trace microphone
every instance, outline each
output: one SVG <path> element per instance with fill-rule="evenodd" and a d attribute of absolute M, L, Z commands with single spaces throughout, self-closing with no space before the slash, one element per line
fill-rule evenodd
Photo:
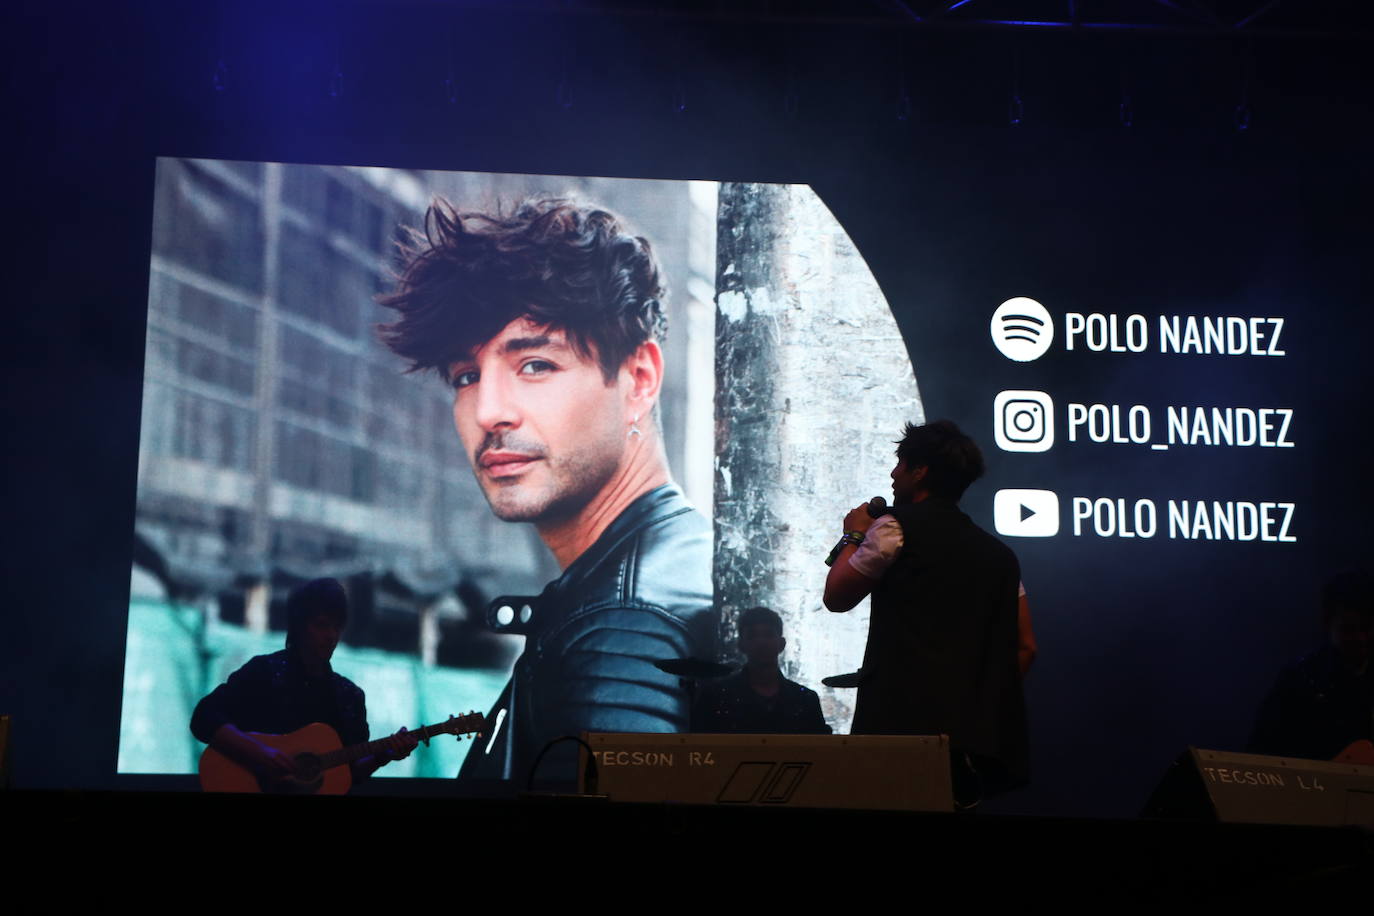
<path fill-rule="evenodd" d="M 874 496 L 869 502 L 866 508 L 870 517 L 875 519 L 887 513 L 888 507 L 885 498 L 880 496 Z M 845 545 L 850 542 L 846 533 L 837 543 L 825 560 L 825 565 L 832 566 Z"/>

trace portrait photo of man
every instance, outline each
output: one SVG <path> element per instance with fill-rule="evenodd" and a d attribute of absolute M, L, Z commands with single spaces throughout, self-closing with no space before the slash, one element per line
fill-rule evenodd
<path fill-rule="evenodd" d="M 670 475 L 657 408 L 665 370 L 665 283 L 650 242 L 631 233 L 615 213 L 568 199 L 536 196 L 506 210 L 467 213 L 436 199 L 408 250 L 395 291 L 379 299 L 395 316 L 380 328 L 385 343 L 415 371 L 434 370 L 453 390 L 453 424 L 490 511 L 502 521 L 531 523 L 562 572 L 536 596 L 497 598 L 486 621 L 493 631 L 525 635 L 525 648 L 488 717 L 488 732 L 469 752 L 459 775 L 479 779 L 521 779 L 545 744 L 561 736 L 593 731 L 670 732 L 688 729 L 688 700 L 677 679 L 654 668 L 654 660 L 711 656 L 713 649 L 712 535 L 709 520 L 688 503 Z"/>
<path fill-rule="evenodd" d="M 673 659 L 722 660 L 744 611 L 763 602 L 777 611 L 790 637 L 782 674 L 818 690 L 824 715 L 837 731 L 848 726 L 851 696 L 818 687 L 822 676 L 855 667 L 868 624 L 862 610 L 846 627 L 822 616 L 813 567 L 830 534 L 807 520 L 837 510 L 885 468 L 872 434 L 899 403 L 919 417 L 919 394 L 902 337 L 871 271 L 827 205 L 808 185 L 530 174 L 161 158 L 156 171 L 144 388 L 119 757 L 120 773 L 194 774 L 204 745 L 182 727 L 197 703 L 252 658 L 280 650 L 291 589 L 322 576 L 342 583 L 351 613 L 330 664 L 365 691 L 371 724 L 380 734 L 474 710 L 489 714 L 479 740 L 438 743 L 378 771 L 383 778 L 463 776 L 465 793 L 498 781 L 524 781 L 548 742 L 585 731 L 682 732 L 691 728 L 686 689 L 653 663 Z M 575 748 L 564 741 L 538 764 L 540 777 L 571 778 Z M 834 373 L 834 355 L 858 348 L 871 372 Z"/>

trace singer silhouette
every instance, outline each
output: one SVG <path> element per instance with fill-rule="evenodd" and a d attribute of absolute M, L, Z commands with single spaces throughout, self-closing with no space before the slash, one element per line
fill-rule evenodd
<path fill-rule="evenodd" d="M 827 576 L 824 599 L 830 611 L 845 612 L 872 595 L 870 623 L 852 730 L 856 734 L 947 734 L 953 751 L 956 798 L 967 807 L 985 796 L 1025 783 L 1028 774 L 1028 737 L 1017 657 L 1017 600 L 1020 565 L 1011 550 L 972 522 L 957 503 L 985 466 L 978 446 L 947 419 L 919 427 L 908 424 L 897 448 L 892 508 L 873 519 L 869 504 L 858 505 L 844 517 L 841 548 Z"/>

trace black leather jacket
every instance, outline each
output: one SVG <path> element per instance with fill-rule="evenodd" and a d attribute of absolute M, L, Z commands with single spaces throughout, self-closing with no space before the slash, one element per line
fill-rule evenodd
<path fill-rule="evenodd" d="M 459 775 L 465 779 L 516 779 L 523 785 L 535 757 L 550 739 L 585 731 L 652 732 L 686 731 L 689 721 L 688 701 L 677 679 L 654 668 L 651 661 L 666 658 L 714 658 L 712 543 L 709 523 L 687 502 L 677 487 L 666 485 L 646 493 L 630 505 L 582 555 L 536 597 L 504 596 L 491 603 L 487 624 L 497 632 L 526 634 L 526 648 L 515 664 L 511 678 L 489 715 L 487 733 L 473 742 Z M 567 742 L 540 765 L 539 775 L 568 779 L 575 775 L 576 750 Z"/>

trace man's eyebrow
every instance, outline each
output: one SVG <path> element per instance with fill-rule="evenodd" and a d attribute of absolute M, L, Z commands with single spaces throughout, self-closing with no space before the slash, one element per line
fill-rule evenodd
<path fill-rule="evenodd" d="M 511 338 L 504 342 L 501 348 L 502 354 L 507 354 L 542 348 L 559 349 L 566 350 L 570 348 L 568 343 L 560 337 L 554 337 L 547 335 L 540 335 L 536 336 Z"/>
<path fill-rule="evenodd" d="M 537 335 L 533 336 L 512 338 L 502 343 L 500 350 L 502 355 L 522 352 L 534 349 L 546 348 L 565 351 L 572 349 L 570 343 L 561 336 L 557 337 L 550 335 Z M 446 368 L 450 370 L 455 366 L 470 364 L 475 361 L 477 348 L 465 358 L 455 359 L 450 362 Z"/>

